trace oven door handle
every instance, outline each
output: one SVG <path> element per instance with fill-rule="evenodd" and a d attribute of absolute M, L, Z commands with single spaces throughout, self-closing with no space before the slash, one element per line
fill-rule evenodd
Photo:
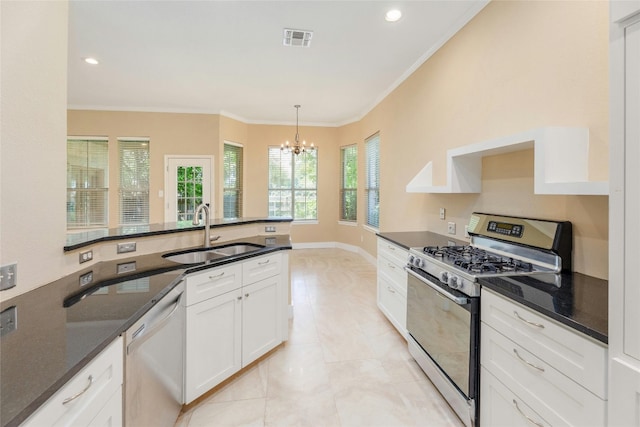
<path fill-rule="evenodd" d="M 459 305 L 465 305 L 469 303 L 469 298 L 457 296 L 452 294 L 448 292 L 442 288 L 432 283 L 428 280 L 422 277 L 413 271 L 408 267 L 404 267 L 405 271 L 417 279 L 421 282 L 426 284 L 434 290 Z"/>

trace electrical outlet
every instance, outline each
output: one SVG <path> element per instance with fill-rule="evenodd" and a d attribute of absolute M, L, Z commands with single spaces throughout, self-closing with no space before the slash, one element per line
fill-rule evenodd
<path fill-rule="evenodd" d="M 15 305 L 6 309 L 0 313 L 0 336 L 3 336 L 17 329 L 17 309 Z"/>
<path fill-rule="evenodd" d="M 444 220 L 446 216 L 446 209 L 444 208 L 440 208 L 439 211 L 439 216 L 440 220 Z"/>
<path fill-rule="evenodd" d="M 466 238 L 470 238 L 469 231 L 468 233 L 469 227 L 469 225 L 465 225 L 464 237 Z"/>
<path fill-rule="evenodd" d="M 90 284 L 93 280 L 93 271 L 89 271 L 89 272 L 84 274 L 79 277 L 79 282 L 81 287 Z"/>
<path fill-rule="evenodd" d="M 81 264 L 85 262 L 91 261 L 93 258 L 93 251 L 91 250 L 87 250 L 89 251 L 81 252 L 79 254 L 79 263 Z"/>
<path fill-rule="evenodd" d="M 448 234 L 456 235 L 456 223 L 454 222 L 448 222 Z"/>
<path fill-rule="evenodd" d="M 276 227 L 274 226 L 265 226 L 265 232 L 276 232 Z"/>
<path fill-rule="evenodd" d="M 0 290 L 4 290 L 9 289 L 16 286 L 17 282 L 17 263 L 13 263 L 0 267 Z"/>
<path fill-rule="evenodd" d="M 135 252 L 136 250 L 136 243 L 134 242 L 128 242 L 124 243 L 119 243 L 117 246 L 117 253 L 119 254 L 124 253 Z"/>
<path fill-rule="evenodd" d="M 119 264 L 117 266 L 117 274 L 121 274 L 135 271 L 136 269 L 136 263 L 137 262 L 133 261 L 131 262 Z"/>

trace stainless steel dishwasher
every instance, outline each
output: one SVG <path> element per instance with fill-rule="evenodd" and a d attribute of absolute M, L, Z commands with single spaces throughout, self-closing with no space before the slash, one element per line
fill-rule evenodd
<path fill-rule="evenodd" d="M 185 287 L 183 281 L 168 293 L 125 333 L 125 374 L 124 419 L 126 427 L 173 427 L 181 409 L 183 400 L 183 351 L 184 329 L 184 306 L 181 302 Z"/>

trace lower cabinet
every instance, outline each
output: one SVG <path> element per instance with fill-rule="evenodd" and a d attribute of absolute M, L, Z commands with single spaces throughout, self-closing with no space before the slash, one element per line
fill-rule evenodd
<path fill-rule="evenodd" d="M 186 313 L 185 403 L 189 403 L 237 371 L 241 368 L 241 327 L 242 313 L 241 288 L 204 301 L 187 308 Z"/>
<path fill-rule="evenodd" d="M 188 404 L 283 342 L 282 327 L 286 313 L 285 289 L 288 272 L 283 272 L 285 254 L 277 253 L 249 259 L 241 264 L 207 270 L 187 277 L 187 300 L 194 303 L 186 307 L 185 382 L 184 401 Z M 206 296 L 204 300 L 189 298 L 189 292 L 195 292 Z M 203 288 L 218 289 L 218 292 L 202 292 Z M 224 286 L 219 285 L 224 281 Z"/>
<path fill-rule="evenodd" d="M 606 346 L 516 302 L 483 288 L 481 302 L 481 373 L 480 418 L 482 426 L 512 426 L 519 425 L 597 427 L 607 425 L 607 392 L 606 388 L 607 354 Z"/>
<path fill-rule="evenodd" d="M 399 332 L 406 337 L 407 274 L 404 268 L 407 262 L 408 254 L 407 250 L 382 238 L 378 238 L 377 275 L 377 305 L 382 312 Z"/>
<path fill-rule="evenodd" d="M 62 426 L 86 427 L 93 426 L 122 426 L 123 422 L 122 413 L 123 355 L 123 341 L 120 336 L 60 389 L 22 424 L 23 427 Z"/>

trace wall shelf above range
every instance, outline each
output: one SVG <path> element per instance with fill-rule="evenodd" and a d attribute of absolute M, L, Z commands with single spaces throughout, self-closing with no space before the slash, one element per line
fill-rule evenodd
<path fill-rule="evenodd" d="M 589 155 L 589 130 L 585 128 L 563 127 L 544 127 L 530 130 L 516 134 L 452 149 L 447 151 L 447 180 L 444 186 L 433 186 L 433 162 L 429 162 L 411 181 L 406 187 L 406 192 L 425 193 L 480 193 L 482 185 L 482 157 L 534 148 L 534 194 L 609 195 L 609 181 L 589 181 L 588 165 Z"/>

